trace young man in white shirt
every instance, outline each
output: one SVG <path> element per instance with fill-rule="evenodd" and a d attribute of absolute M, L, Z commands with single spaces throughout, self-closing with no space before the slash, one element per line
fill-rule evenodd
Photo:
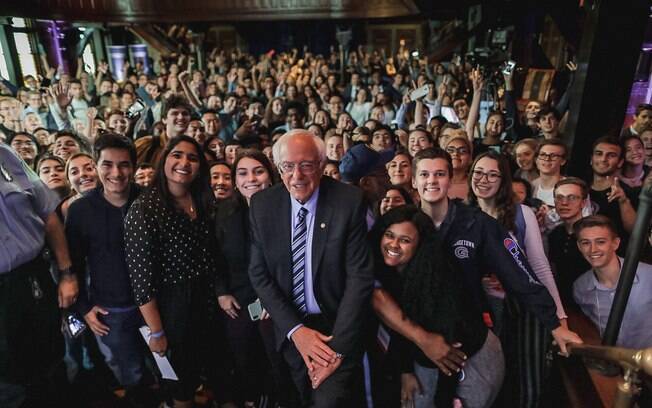
<path fill-rule="evenodd" d="M 577 279 L 573 286 L 573 292 L 575 300 L 582 310 L 598 327 L 601 336 L 603 336 L 611 310 L 616 289 L 620 278 L 623 259 L 618 257 L 616 253 L 621 241 L 617 234 L 615 226 L 609 218 L 601 215 L 596 215 L 583 218 L 574 225 L 574 230 L 578 240 L 578 248 L 592 268 Z M 652 310 L 652 265 L 639 262 L 626 306 L 616 345 L 623 347 L 640 349 L 652 346 L 652 321 L 649 317 L 649 310 Z"/>

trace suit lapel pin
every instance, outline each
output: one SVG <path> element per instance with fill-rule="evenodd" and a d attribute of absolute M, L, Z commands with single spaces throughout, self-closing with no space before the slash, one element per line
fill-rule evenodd
<path fill-rule="evenodd" d="M 325 229 L 326 225 L 325 223 L 321 223 L 320 226 L 321 229 Z"/>

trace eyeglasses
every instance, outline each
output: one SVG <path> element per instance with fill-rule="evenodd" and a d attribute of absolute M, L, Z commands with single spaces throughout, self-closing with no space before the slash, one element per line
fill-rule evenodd
<path fill-rule="evenodd" d="M 576 202 L 582 199 L 582 197 L 577 195 L 569 195 L 565 196 L 560 194 L 554 196 L 554 201 L 559 202 L 567 202 L 571 203 Z"/>
<path fill-rule="evenodd" d="M 459 155 L 464 155 L 469 154 L 469 149 L 465 147 L 461 147 L 457 148 L 451 146 L 446 148 L 446 152 L 452 155 L 456 153 Z"/>
<path fill-rule="evenodd" d="M 486 177 L 488 182 L 493 183 L 499 180 L 503 176 L 498 173 L 494 172 L 490 172 L 486 173 L 482 171 L 478 170 L 474 170 L 472 173 L 472 179 L 475 181 L 481 181 L 483 177 Z"/>
<path fill-rule="evenodd" d="M 537 156 L 537 158 L 545 161 L 555 161 L 563 157 L 561 155 L 553 153 L 547 154 L 549 153 L 539 153 Z"/>
<path fill-rule="evenodd" d="M 293 173 L 298 166 L 299 170 L 302 174 L 309 175 L 314 174 L 317 170 L 318 166 L 316 162 L 304 161 L 297 164 L 297 163 L 288 162 L 284 162 L 280 164 L 279 169 L 282 173 L 286 174 Z"/>

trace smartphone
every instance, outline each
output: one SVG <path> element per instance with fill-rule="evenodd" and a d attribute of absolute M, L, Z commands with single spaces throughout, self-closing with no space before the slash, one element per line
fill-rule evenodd
<path fill-rule="evenodd" d="M 411 91 L 409 96 L 410 100 L 414 101 L 427 95 L 429 91 L 431 85 L 427 84 L 421 87 Z"/>
<path fill-rule="evenodd" d="M 248 312 L 251 320 L 254 321 L 260 320 L 263 310 L 262 303 L 261 305 L 260 299 L 257 299 L 256 301 L 248 305 Z"/>
<path fill-rule="evenodd" d="M 506 61 L 503 68 L 502 73 L 506 75 L 512 75 L 514 69 L 516 65 L 516 62 L 512 60 L 507 60 L 509 61 Z"/>
<path fill-rule="evenodd" d="M 142 112 L 145 108 L 145 104 L 142 99 L 138 98 L 128 109 L 126 115 L 130 120 Z"/>
<path fill-rule="evenodd" d="M 77 318 L 78 317 L 71 313 L 64 317 L 64 329 L 70 336 L 70 338 L 77 338 L 86 330 L 87 326 L 83 321 Z"/>

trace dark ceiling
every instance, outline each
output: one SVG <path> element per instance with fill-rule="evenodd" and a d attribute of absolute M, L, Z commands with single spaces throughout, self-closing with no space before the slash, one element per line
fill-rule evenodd
<path fill-rule="evenodd" d="M 472 2 L 465 0 L 452 1 L 416 0 L 182 0 L 3 0 L 0 11 L 3 15 L 44 19 L 114 23 L 224 21 L 259 21 L 282 20 L 392 18 L 422 15 L 430 18 L 434 12 L 450 18 L 459 10 Z"/>

